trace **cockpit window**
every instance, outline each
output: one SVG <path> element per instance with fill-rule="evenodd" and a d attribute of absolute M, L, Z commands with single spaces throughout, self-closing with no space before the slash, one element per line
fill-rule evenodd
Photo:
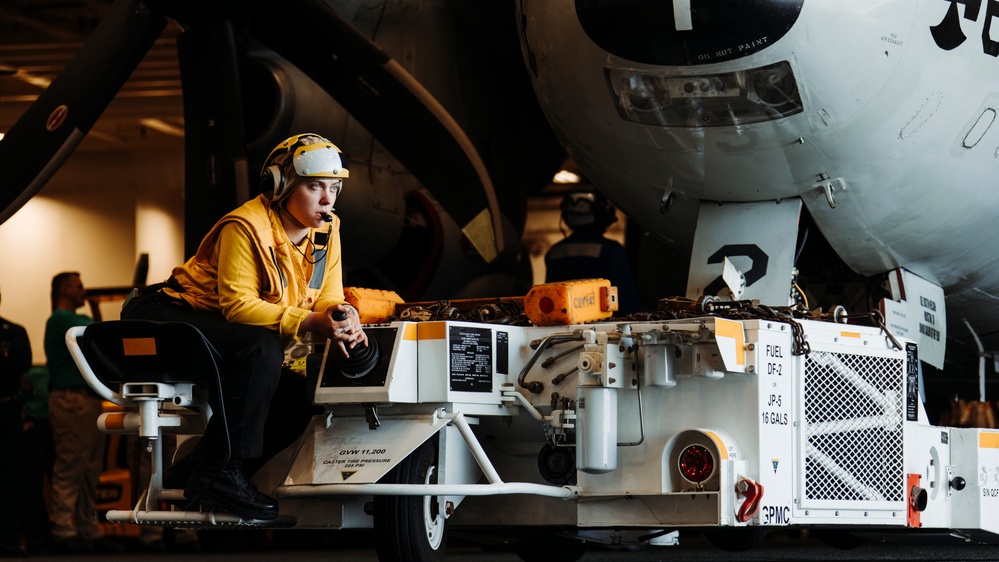
<path fill-rule="evenodd" d="M 753 69 L 714 74 L 670 76 L 643 70 L 624 68 L 608 65 L 604 71 L 611 96 L 622 119 L 642 124 L 669 127 L 697 127 L 736 126 L 784 118 L 804 111 L 794 73 L 788 61 L 781 62 Z"/>

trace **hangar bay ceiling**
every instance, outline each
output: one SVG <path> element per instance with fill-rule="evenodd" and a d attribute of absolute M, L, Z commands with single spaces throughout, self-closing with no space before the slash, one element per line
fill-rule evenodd
<path fill-rule="evenodd" d="M 7 0 L 0 8 L 0 133 L 7 130 L 74 56 L 111 4 L 110 0 Z M 124 150 L 155 146 L 159 143 L 174 142 L 183 135 L 183 111 L 180 74 L 174 38 L 177 32 L 175 28 L 168 26 L 77 150 L 86 151 Z M 94 69 L 94 80 L 101 80 L 100 69 Z"/>

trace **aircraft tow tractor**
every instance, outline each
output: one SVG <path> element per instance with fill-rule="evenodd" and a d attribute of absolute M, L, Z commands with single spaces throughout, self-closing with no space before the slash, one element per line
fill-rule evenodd
<path fill-rule="evenodd" d="M 521 302 L 528 321 L 492 312 L 461 315 L 456 310 L 410 311 L 364 328 L 379 353 L 342 362 L 331 346 L 305 360 L 315 404 L 325 407 L 297 441 L 253 476 L 258 488 L 280 500 L 280 517 L 267 523 L 226 513 L 181 511 L 182 491 L 162 489 L 162 454 L 158 439 L 163 433 L 197 434 L 206 416 L 203 394 L 212 385 L 132 379 L 113 384 L 92 366 L 94 354 L 81 344 L 89 327 L 73 328 L 67 335 L 74 357 L 92 386 L 107 399 L 126 406 L 126 412 L 105 414 L 100 423 L 105 431 L 136 433 L 148 441 L 155 471 L 132 510 L 108 512 L 108 520 L 141 524 L 212 527 L 265 525 L 309 529 L 374 528 L 381 559 L 435 560 L 444 555 L 448 528 L 489 529 L 492 534 L 514 533 L 536 550 L 554 545 L 536 538 L 541 531 L 589 543 L 676 545 L 680 528 L 699 528 L 725 549 L 750 547 L 772 529 L 792 527 L 834 530 L 849 535 L 938 530 L 985 542 L 999 542 L 999 430 L 932 426 L 920 401 L 917 345 L 883 329 L 804 318 L 790 310 L 761 307 L 751 301 L 663 300 L 659 311 L 625 319 L 613 318 L 617 292 L 605 279 L 536 286 Z M 155 354 L 158 342 L 124 335 L 102 345 L 114 353 Z"/>

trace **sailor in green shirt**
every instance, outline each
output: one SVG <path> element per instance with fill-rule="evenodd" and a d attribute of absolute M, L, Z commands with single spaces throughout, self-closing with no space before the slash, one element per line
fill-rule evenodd
<path fill-rule="evenodd" d="M 74 312 L 85 304 L 86 291 L 77 272 L 63 272 L 52 279 L 52 301 L 53 313 L 46 323 L 44 343 L 50 377 L 49 412 L 55 447 L 55 457 L 52 476 L 51 531 L 56 551 L 64 553 L 79 553 L 95 551 L 120 551 L 123 547 L 102 537 L 96 516 L 94 495 L 102 468 L 105 449 L 105 437 L 97 427 L 97 420 L 103 410 L 102 401 L 87 385 L 72 359 L 65 342 L 65 335 L 69 328 L 92 323 L 92 318 Z"/>
<path fill-rule="evenodd" d="M 65 334 L 72 327 L 92 324 L 93 320 L 89 316 L 78 314 L 74 310 L 62 309 L 55 309 L 46 324 L 44 344 L 50 378 L 50 388 L 73 389 L 81 389 L 90 390 L 73 360 L 65 342 Z"/>

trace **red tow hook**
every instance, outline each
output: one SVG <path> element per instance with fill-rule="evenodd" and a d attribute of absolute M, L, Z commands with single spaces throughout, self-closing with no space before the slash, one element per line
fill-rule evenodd
<path fill-rule="evenodd" d="M 747 478 L 742 478 L 736 485 L 736 491 L 738 496 L 744 496 L 745 499 L 739 508 L 736 517 L 739 522 L 746 522 L 752 518 L 758 510 L 764 491 L 764 487 L 760 484 Z"/>

